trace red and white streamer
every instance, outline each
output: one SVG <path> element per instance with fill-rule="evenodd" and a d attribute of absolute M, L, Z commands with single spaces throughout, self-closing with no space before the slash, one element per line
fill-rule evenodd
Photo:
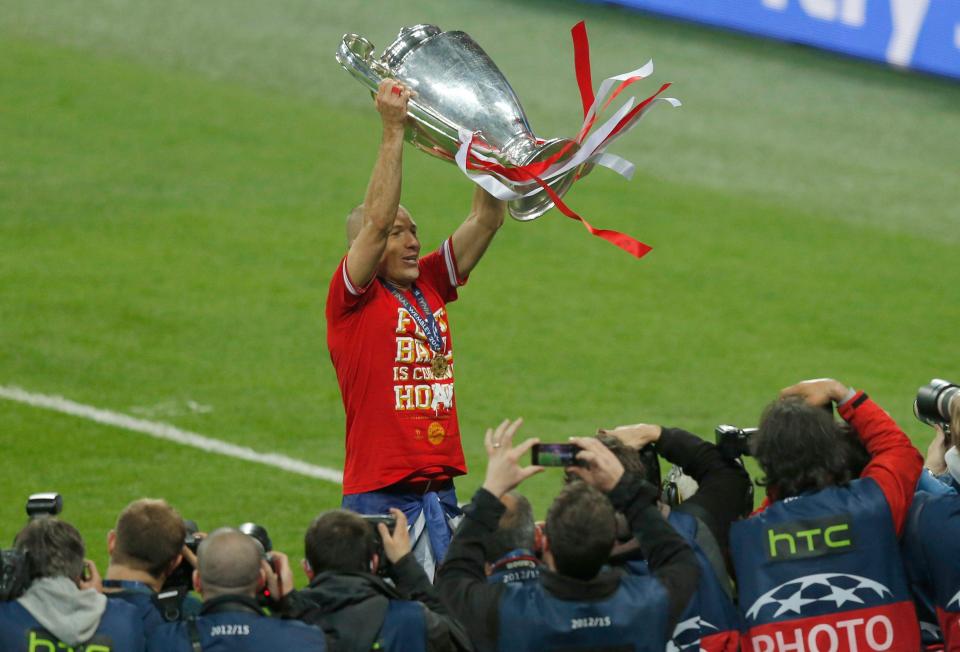
<path fill-rule="evenodd" d="M 598 118 L 631 84 L 650 76 L 654 70 L 652 61 L 633 71 L 605 79 L 593 95 L 589 57 L 589 45 L 583 21 L 572 29 L 577 80 L 584 112 L 583 122 L 575 140 L 545 160 L 521 166 L 503 164 L 498 152 L 484 142 L 479 132 L 459 131 L 460 148 L 455 158 L 457 164 L 467 177 L 497 198 L 508 201 L 546 192 L 561 213 L 582 223 L 589 232 L 608 241 L 639 258 L 649 252 L 651 248 L 627 235 L 613 231 L 594 228 L 568 207 L 548 184 L 582 165 L 604 166 L 629 180 L 636 167 L 630 162 L 605 150 L 612 142 L 635 127 L 638 121 L 658 102 L 665 102 L 676 108 L 682 104 L 676 98 L 659 97 L 671 84 L 663 84 L 657 92 L 638 103 L 634 97 L 630 97 L 600 127 L 593 129 Z M 575 143 L 579 148 L 575 154 L 563 160 Z"/>

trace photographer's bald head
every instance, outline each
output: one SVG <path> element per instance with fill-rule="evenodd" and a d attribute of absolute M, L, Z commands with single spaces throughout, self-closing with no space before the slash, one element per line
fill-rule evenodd
<path fill-rule="evenodd" d="M 198 568 L 194 575 L 195 588 L 206 600 L 223 595 L 240 595 L 255 597 L 266 581 L 262 566 L 262 550 L 253 538 L 233 528 L 220 528 L 205 538 L 198 548 Z"/>

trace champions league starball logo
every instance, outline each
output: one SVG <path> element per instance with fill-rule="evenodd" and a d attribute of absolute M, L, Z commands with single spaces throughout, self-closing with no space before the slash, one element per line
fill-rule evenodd
<path fill-rule="evenodd" d="M 946 607 L 948 610 L 955 605 L 960 609 L 960 591 L 958 591 L 951 599 L 947 604 Z"/>
<path fill-rule="evenodd" d="M 699 617 L 694 617 L 678 623 L 673 632 L 671 641 L 669 641 L 664 652 L 679 652 L 688 651 L 705 652 L 700 646 L 701 636 L 704 630 L 708 630 L 718 631 L 717 627 Z"/>
<path fill-rule="evenodd" d="M 804 615 L 804 608 L 809 606 L 810 611 L 822 611 L 813 605 L 825 604 L 830 609 L 835 610 L 843 607 L 868 606 L 877 599 L 892 595 L 890 589 L 873 580 L 855 575 L 839 573 L 822 573 L 799 578 L 782 584 L 769 591 L 756 600 L 746 613 L 747 618 L 756 621 L 765 608 L 773 611 L 767 615 L 771 620 L 787 614 Z"/>

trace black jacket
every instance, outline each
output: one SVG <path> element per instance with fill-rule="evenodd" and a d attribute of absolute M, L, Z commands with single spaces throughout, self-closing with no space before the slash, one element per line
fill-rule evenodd
<path fill-rule="evenodd" d="M 395 588 L 380 577 L 369 573 L 328 571 L 316 575 L 308 588 L 293 592 L 285 597 L 283 605 L 284 617 L 297 619 L 323 628 L 333 651 L 369 651 L 379 639 L 390 601 L 397 600 L 417 601 L 421 605 L 426 629 L 427 650 L 433 652 L 472 649 L 463 630 L 448 614 L 429 579 L 412 554 L 408 554 L 392 566 L 392 574 L 396 584 Z"/>
<path fill-rule="evenodd" d="M 508 584 L 487 585 L 484 568 L 489 536 L 496 528 L 505 508 L 496 497 L 481 488 L 464 510 L 465 517 L 452 541 L 446 558 L 438 573 L 438 587 L 444 600 L 463 625 L 478 649 L 492 649 L 499 638 L 499 603 Z M 654 504 L 657 489 L 636 474 L 626 473 L 609 495 L 614 507 L 625 514 L 653 574 L 665 588 L 669 599 L 669 621 L 667 631 L 671 631 L 697 587 L 700 570 L 692 550 L 660 514 Z M 577 601 L 594 601 L 611 595 L 618 589 L 622 572 L 618 570 L 605 570 L 591 580 L 583 581 L 544 570 L 539 580 L 547 592 L 560 600 Z"/>
<path fill-rule="evenodd" d="M 668 461 L 683 468 L 684 473 L 694 479 L 700 486 L 695 494 L 675 509 L 693 516 L 707 526 L 722 550 L 727 548 L 730 524 L 743 515 L 747 493 L 751 485 L 750 477 L 742 465 L 726 459 L 715 445 L 683 429 L 663 427 L 660 438 L 656 445 L 657 453 Z"/>

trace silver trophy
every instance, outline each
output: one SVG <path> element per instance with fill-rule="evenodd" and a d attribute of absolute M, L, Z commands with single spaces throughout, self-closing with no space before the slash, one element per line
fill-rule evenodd
<path fill-rule="evenodd" d="M 382 79 L 389 77 L 402 82 L 417 93 L 416 99 L 409 101 L 406 140 L 428 154 L 453 162 L 460 146 L 459 131 L 479 132 L 485 142 L 493 148 L 491 156 L 504 165 L 519 166 L 544 160 L 569 145 L 559 163 L 566 161 L 578 151 L 578 144 L 568 139 L 538 140 L 533 133 L 517 96 L 494 62 L 470 36 L 460 31 L 443 32 L 437 26 L 422 24 L 405 28 L 379 58 L 374 57 L 374 44 L 357 34 L 345 34 L 336 53 L 337 61 L 371 91 L 375 91 Z M 509 202 L 509 213 L 518 220 L 526 221 L 535 219 L 553 207 L 553 202 L 535 181 L 515 189 L 522 194 L 537 190 L 541 191 Z M 581 177 L 592 167 L 588 164 L 574 167 L 566 173 L 550 180 L 549 185 L 560 197 L 566 192 L 579 173 Z"/>

